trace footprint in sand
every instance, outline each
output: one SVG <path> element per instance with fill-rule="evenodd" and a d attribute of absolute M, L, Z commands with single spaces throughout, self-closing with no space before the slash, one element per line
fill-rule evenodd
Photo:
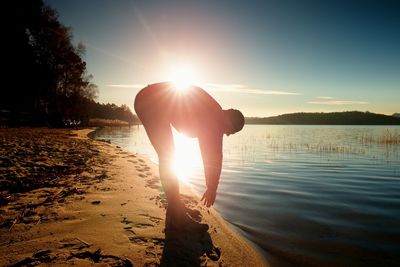
<path fill-rule="evenodd" d="M 34 266 L 41 265 L 45 266 L 52 265 L 64 265 L 68 266 L 77 264 L 91 266 L 95 263 L 98 263 L 102 265 L 113 266 L 133 267 L 132 262 L 128 259 L 113 255 L 104 254 L 99 248 L 91 248 L 92 245 L 78 238 L 72 238 L 60 240 L 60 245 L 53 250 L 41 250 L 12 265 L 13 266 Z"/>
<path fill-rule="evenodd" d="M 138 214 L 147 219 L 154 224 L 148 223 L 136 223 L 130 220 L 125 216 L 121 222 L 127 226 L 123 228 L 128 239 L 132 244 L 143 246 L 146 246 L 145 253 L 146 263 L 153 264 L 148 266 L 155 266 L 154 264 L 158 263 L 163 251 L 164 243 L 165 242 L 163 238 L 158 238 L 154 237 L 152 238 L 139 235 L 136 231 L 139 230 L 150 227 L 153 227 L 158 224 L 163 220 L 158 217 L 152 216 L 148 214 Z"/>
<path fill-rule="evenodd" d="M 144 251 L 145 265 L 143 266 L 159 266 L 161 257 L 163 252 L 165 242 L 164 238 L 148 237 L 141 236 L 136 233 L 132 228 L 137 228 L 141 229 L 142 228 L 153 227 L 153 224 L 143 223 L 135 223 L 131 221 L 125 217 L 121 222 L 130 226 L 123 227 L 127 236 L 130 243 L 144 247 L 145 247 Z M 157 217 L 151 216 L 147 214 L 139 214 L 142 216 L 147 218 L 151 221 L 156 224 L 160 223 L 162 219 Z"/>
<path fill-rule="evenodd" d="M 135 167 L 138 172 L 145 172 L 149 170 L 149 168 L 147 167 L 143 167 L 136 165 Z"/>
<path fill-rule="evenodd" d="M 128 237 L 129 241 L 132 243 L 139 245 L 143 245 L 147 243 L 147 239 L 143 237 L 133 236 L 132 237 Z"/>
<path fill-rule="evenodd" d="M 131 229 L 134 227 L 128 226 L 127 226 L 123 228 L 127 233 L 131 234 L 136 235 L 136 232 L 133 230 Z M 129 238 L 130 240 L 130 237 Z"/>
<path fill-rule="evenodd" d="M 148 223 L 136 223 L 127 219 L 127 217 L 124 217 L 122 221 L 120 222 L 123 223 L 131 227 L 133 227 L 129 229 L 136 228 L 142 229 L 150 227 L 154 227 L 154 224 Z"/>
<path fill-rule="evenodd" d="M 157 189 L 161 190 L 161 186 L 159 178 L 154 176 L 153 178 L 146 180 L 146 185 L 144 186 L 152 188 L 153 189 Z"/>
<path fill-rule="evenodd" d="M 67 259 L 68 260 L 76 258 L 86 260 L 88 260 L 90 264 L 91 262 L 103 264 L 107 264 L 109 266 L 118 266 L 133 267 L 133 266 L 132 262 L 128 259 L 124 259 L 114 255 L 111 255 L 103 254 L 100 248 L 95 251 L 93 251 L 87 250 L 76 254 L 72 253 L 71 254 Z"/>
<path fill-rule="evenodd" d="M 194 197 L 182 194 L 180 196 L 182 201 L 185 205 L 187 207 L 191 207 L 193 208 L 198 206 L 198 202 Z"/>
<path fill-rule="evenodd" d="M 163 208 L 165 209 L 167 208 L 167 204 L 166 197 L 162 195 L 158 195 L 160 196 L 151 197 L 150 200 L 155 200 L 155 204 L 159 206 L 159 208 Z"/>
<path fill-rule="evenodd" d="M 161 238 L 156 238 L 136 237 L 129 237 L 129 239 L 131 243 L 136 245 L 145 246 L 144 252 L 144 256 L 145 262 L 144 266 L 160 266 L 160 260 L 162 256 L 165 242 L 165 239 Z"/>
<path fill-rule="evenodd" d="M 214 261 L 218 261 L 221 255 L 221 252 L 219 248 L 214 246 L 211 249 L 206 252 L 207 257 Z"/>
<path fill-rule="evenodd" d="M 165 243 L 165 240 L 162 238 L 150 238 L 146 240 L 146 242 L 147 246 L 145 252 L 145 266 L 160 266 L 160 261 L 162 256 Z"/>
<path fill-rule="evenodd" d="M 162 221 L 162 219 L 158 217 L 152 216 L 148 214 L 139 214 L 139 215 L 147 218 L 152 222 L 158 224 Z"/>
<path fill-rule="evenodd" d="M 134 227 L 140 228 L 144 228 L 153 227 L 154 225 L 153 224 L 145 223 L 138 223 L 134 225 L 136 226 Z"/>

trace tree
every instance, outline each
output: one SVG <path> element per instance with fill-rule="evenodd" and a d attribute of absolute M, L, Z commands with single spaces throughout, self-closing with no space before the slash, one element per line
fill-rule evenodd
<path fill-rule="evenodd" d="M 97 87 L 90 82 L 92 76 L 87 74 L 85 62 L 82 58 L 86 49 L 81 43 L 75 47 L 72 43 L 72 34 L 71 29 L 61 24 L 58 19 L 58 13 L 50 7 L 44 4 L 43 0 L 26 0 L 24 1 L 12 1 L 9 8 L 14 15 L 15 21 L 11 22 L 8 53 L 13 56 L 9 66 L 10 75 L 6 75 L 13 87 L 1 92 L 0 109 L 7 109 L 12 111 L 14 124 L 21 121 L 17 114 L 24 112 L 32 114 L 36 122 L 48 120 L 54 125 L 60 125 L 63 117 L 79 117 L 88 113 L 89 100 L 95 99 L 97 92 Z"/>

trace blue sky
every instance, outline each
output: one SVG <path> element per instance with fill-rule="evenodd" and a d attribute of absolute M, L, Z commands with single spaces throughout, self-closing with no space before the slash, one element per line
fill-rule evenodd
<path fill-rule="evenodd" d="M 212 0 L 194 1 L 160 0 L 124 1 L 120 0 L 110 1 L 46 0 L 48 4 L 59 11 L 61 22 L 72 28 L 75 42 L 83 42 L 87 49 L 85 59 L 90 73 L 94 76 L 93 82 L 99 86 L 99 101 L 126 104 L 132 108 L 134 98 L 139 89 L 145 85 L 169 79 L 168 73 L 177 65 L 188 65 L 198 77 L 196 82 L 217 99 L 223 108 L 237 107 L 247 116 L 267 116 L 293 112 L 321 112 L 357 110 L 389 114 L 400 111 L 400 13 L 400 1 L 316 1 L 228 1 Z"/>

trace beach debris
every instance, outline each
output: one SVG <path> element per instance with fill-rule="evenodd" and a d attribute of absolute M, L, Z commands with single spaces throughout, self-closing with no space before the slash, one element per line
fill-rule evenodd
<path fill-rule="evenodd" d="M 14 225 L 18 223 L 18 221 L 22 219 L 23 217 L 24 219 L 25 213 L 27 210 L 26 205 L 24 209 L 22 212 L 23 213 L 18 214 L 13 221 L 9 229 L 10 232 L 11 230 L 14 226 Z"/>
<path fill-rule="evenodd" d="M 95 200 L 97 201 L 92 201 L 91 204 L 93 205 L 97 205 L 101 203 L 101 201 L 99 200 Z"/>
<path fill-rule="evenodd" d="M 90 245 L 92 244 L 90 244 L 85 241 L 84 241 L 81 239 L 77 237 L 75 239 L 82 243 L 88 247 L 92 246 Z"/>

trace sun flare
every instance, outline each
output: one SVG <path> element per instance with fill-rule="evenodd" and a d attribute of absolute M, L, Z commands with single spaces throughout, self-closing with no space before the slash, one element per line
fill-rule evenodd
<path fill-rule="evenodd" d="M 199 82 L 199 78 L 195 70 L 192 65 L 188 64 L 186 64 L 180 63 L 182 64 L 177 64 L 171 67 L 168 73 L 168 80 L 172 82 L 178 90 L 184 90 L 188 88 L 192 85 L 196 84 Z"/>
<path fill-rule="evenodd" d="M 195 139 L 187 137 L 175 131 L 174 132 L 175 158 L 173 164 L 173 170 L 176 175 L 180 181 L 184 182 L 188 182 L 189 177 L 193 176 L 195 169 L 201 165 L 201 160 L 198 145 Z"/>

